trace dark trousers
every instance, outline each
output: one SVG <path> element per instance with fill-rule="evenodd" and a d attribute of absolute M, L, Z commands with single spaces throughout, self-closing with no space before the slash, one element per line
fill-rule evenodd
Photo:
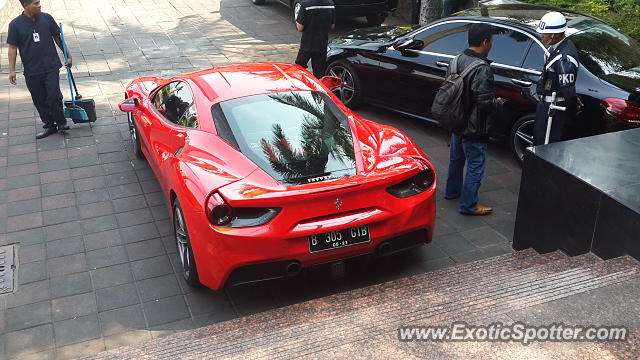
<path fill-rule="evenodd" d="M 540 145 L 544 144 L 549 115 L 548 112 L 550 103 L 546 102 L 539 102 L 536 111 L 536 117 L 534 125 L 534 145 Z M 559 111 L 555 111 L 552 121 L 549 143 L 556 142 L 563 140 L 563 135 L 566 121 L 569 115 L 567 112 Z M 566 102 L 557 102 L 557 106 L 566 106 Z"/>
<path fill-rule="evenodd" d="M 29 76 L 25 76 L 27 87 L 31 94 L 32 100 L 37 110 L 45 128 L 54 127 L 61 127 L 67 124 L 64 116 L 63 103 L 62 101 L 63 97 L 60 89 L 59 80 L 59 73 L 57 69 L 43 74 Z"/>
<path fill-rule="evenodd" d="M 309 60 L 311 59 L 313 71 L 313 75 L 318 78 L 323 77 L 325 72 L 326 66 L 326 51 L 311 51 L 299 50 L 295 63 L 307 69 Z"/>

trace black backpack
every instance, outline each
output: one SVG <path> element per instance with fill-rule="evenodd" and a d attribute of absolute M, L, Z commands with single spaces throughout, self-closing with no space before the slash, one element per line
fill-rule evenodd
<path fill-rule="evenodd" d="M 446 77 L 435 96 L 432 106 L 431 111 L 434 117 L 442 127 L 454 133 L 458 133 L 464 130 L 467 124 L 466 100 L 464 99 L 465 77 L 482 64 L 486 64 L 484 61 L 478 60 L 470 64 L 462 73 L 458 74 L 458 61 L 460 54 L 451 61 L 448 73 Z"/>

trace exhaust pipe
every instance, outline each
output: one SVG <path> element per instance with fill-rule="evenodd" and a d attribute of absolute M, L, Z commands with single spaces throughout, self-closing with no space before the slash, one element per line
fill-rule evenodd
<path fill-rule="evenodd" d="M 286 266 L 285 270 L 286 276 L 291 277 L 297 276 L 301 271 L 302 268 L 299 262 L 293 261 L 289 263 Z"/>
<path fill-rule="evenodd" d="M 384 242 L 380 244 L 377 249 L 378 256 L 385 256 L 389 254 L 391 252 L 392 248 L 391 244 L 388 242 Z"/>

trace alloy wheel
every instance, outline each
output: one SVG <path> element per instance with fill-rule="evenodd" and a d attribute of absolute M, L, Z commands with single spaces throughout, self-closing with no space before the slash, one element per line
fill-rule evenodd
<path fill-rule="evenodd" d="M 342 80 L 342 85 L 339 87 L 333 90 L 334 94 L 340 98 L 343 103 L 347 104 L 354 98 L 355 90 L 353 76 L 348 69 L 340 65 L 335 65 L 329 70 L 329 75 L 341 78 Z"/>
<path fill-rule="evenodd" d="M 175 234 L 180 260 L 182 265 L 185 278 L 189 278 L 190 274 L 190 249 L 188 241 L 188 237 L 184 219 L 180 208 L 176 206 L 175 211 L 174 219 L 175 225 Z"/>
<path fill-rule="evenodd" d="M 137 134 L 136 129 L 135 127 L 132 113 L 128 113 L 128 120 L 131 140 L 132 140 L 134 144 L 136 143 L 137 139 Z"/>
<path fill-rule="evenodd" d="M 528 147 L 533 146 L 534 140 L 533 142 L 534 124 L 535 120 L 532 119 L 524 122 L 517 128 L 513 137 L 513 147 L 516 157 L 522 162 L 524 158 L 525 149 Z"/>

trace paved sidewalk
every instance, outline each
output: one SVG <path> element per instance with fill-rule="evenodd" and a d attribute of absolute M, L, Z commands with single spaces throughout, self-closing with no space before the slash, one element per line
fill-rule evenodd
<path fill-rule="evenodd" d="M 19 243 L 18 292 L 0 296 L 0 359 L 67 358 L 88 355 L 161 336 L 363 286 L 509 252 L 520 176 L 519 167 L 501 147 L 493 147 L 482 195 L 483 202 L 496 206 L 496 214 L 484 219 L 459 216 L 453 202 L 439 202 L 436 239 L 416 252 L 395 257 L 373 265 L 354 264 L 344 278 L 329 278 L 327 269 L 316 269 L 300 278 L 232 288 L 217 292 L 189 288 L 174 271 L 179 266 L 168 211 L 157 181 L 146 162 L 137 160 L 132 153 L 125 116 L 116 110 L 125 86 L 132 78 L 153 74 L 170 75 L 231 62 L 262 61 L 292 61 L 297 51 L 299 35 L 292 27 L 290 10 L 272 2 L 261 8 L 246 0 L 158 0 L 143 2 L 128 0 L 98 0 L 91 2 L 60 0 L 43 0 L 43 9 L 64 24 L 65 34 L 74 57 L 74 69 L 81 94 L 96 100 L 98 121 L 92 125 L 78 124 L 66 133 L 36 141 L 34 137 L 41 125 L 20 74 L 17 86 L 7 86 L 6 28 L 2 34 L 0 65 L 0 245 Z M 384 111 L 365 107 L 361 112 L 372 119 L 392 124 L 408 132 L 434 161 L 442 185 L 448 157 L 445 133 L 435 127 Z M 355 21 L 339 25 L 339 33 L 361 24 Z M 67 86 L 62 76 L 63 95 Z"/>

